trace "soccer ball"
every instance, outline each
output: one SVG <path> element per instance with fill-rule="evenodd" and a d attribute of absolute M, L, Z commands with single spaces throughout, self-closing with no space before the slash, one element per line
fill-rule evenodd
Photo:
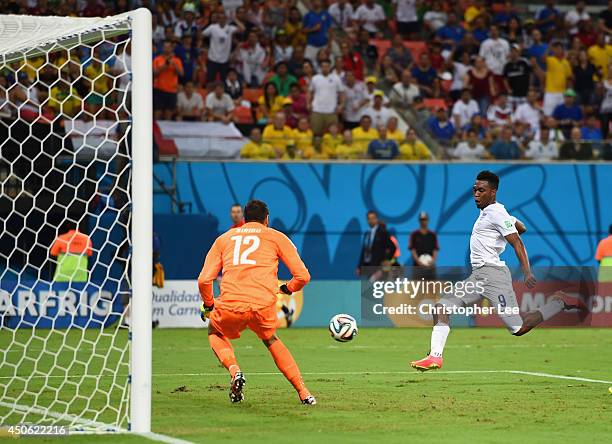
<path fill-rule="evenodd" d="M 419 262 L 423 264 L 423 266 L 429 266 L 432 264 L 433 260 L 432 256 L 428 254 L 424 254 L 419 256 Z"/>
<path fill-rule="evenodd" d="M 352 340 L 357 335 L 358 331 L 356 320 L 351 316 L 347 314 L 338 314 L 333 316 L 329 324 L 329 328 L 332 338 L 340 342 L 347 342 Z"/>

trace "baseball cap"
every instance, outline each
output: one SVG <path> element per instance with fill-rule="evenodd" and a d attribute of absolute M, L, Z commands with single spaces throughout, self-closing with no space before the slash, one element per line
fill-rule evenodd
<path fill-rule="evenodd" d="M 512 46 L 512 48 L 520 51 L 521 48 L 520 45 L 516 44 L 512 44 L 511 48 Z"/>
<path fill-rule="evenodd" d="M 195 14 L 197 10 L 196 9 L 195 5 L 191 3 L 185 3 L 182 8 L 183 12 L 189 12 Z"/>
<path fill-rule="evenodd" d="M 428 219 L 428 213 L 424 211 L 421 211 L 419 214 L 419 220 L 426 219 Z"/>
<path fill-rule="evenodd" d="M 562 94 L 566 97 L 576 97 L 576 93 L 573 89 L 569 88 Z"/>
<path fill-rule="evenodd" d="M 380 90 L 375 90 L 374 95 L 374 97 L 384 97 L 384 92 Z"/>
<path fill-rule="evenodd" d="M 367 83 L 377 83 L 377 78 L 374 76 L 369 76 L 365 78 L 366 82 Z"/>

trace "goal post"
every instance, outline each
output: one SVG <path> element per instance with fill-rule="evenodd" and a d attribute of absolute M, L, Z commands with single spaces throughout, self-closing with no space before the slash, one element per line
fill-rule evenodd
<path fill-rule="evenodd" d="M 136 309 L 132 311 L 132 341 L 131 364 L 132 371 L 131 392 L 131 428 L 134 432 L 143 433 L 150 431 L 151 415 L 152 341 L 152 210 L 152 149 L 153 145 L 152 134 L 153 105 L 152 100 L 152 36 L 151 13 L 146 9 L 142 8 L 134 12 L 132 33 L 133 77 L 138 80 L 132 83 L 132 98 L 133 184 L 133 226 L 138 228 L 133 233 L 134 254 L 132 256 L 132 267 L 134 275 L 132 299 L 133 305 Z"/>
<path fill-rule="evenodd" d="M 74 433 L 151 432 L 152 315 L 152 44 L 151 13 L 142 8 L 124 14 L 100 18 L 45 17 L 0 15 L 0 426 L 31 424 L 62 426 Z"/>

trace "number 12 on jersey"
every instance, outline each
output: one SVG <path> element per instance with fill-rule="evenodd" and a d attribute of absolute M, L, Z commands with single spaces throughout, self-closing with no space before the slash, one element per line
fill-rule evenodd
<path fill-rule="evenodd" d="M 239 235 L 229 238 L 234 241 L 233 260 L 233 265 L 241 265 L 256 264 L 256 261 L 253 259 L 249 259 L 249 255 L 257 250 L 260 244 L 260 239 L 258 236 L 250 235 L 246 236 Z M 241 253 L 241 249 L 242 245 L 248 245 L 248 247 Z"/>

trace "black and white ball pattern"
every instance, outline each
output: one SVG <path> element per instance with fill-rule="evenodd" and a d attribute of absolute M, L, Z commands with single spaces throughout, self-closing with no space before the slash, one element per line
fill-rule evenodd
<path fill-rule="evenodd" d="M 358 331 L 356 320 L 351 316 L 347 314 L 336 314 L 330 321 L 329 326 L 329 330 L 333 338 L 337 341 L 342 342 L 346 342 L 350 341 L 357 335 Z"/>

